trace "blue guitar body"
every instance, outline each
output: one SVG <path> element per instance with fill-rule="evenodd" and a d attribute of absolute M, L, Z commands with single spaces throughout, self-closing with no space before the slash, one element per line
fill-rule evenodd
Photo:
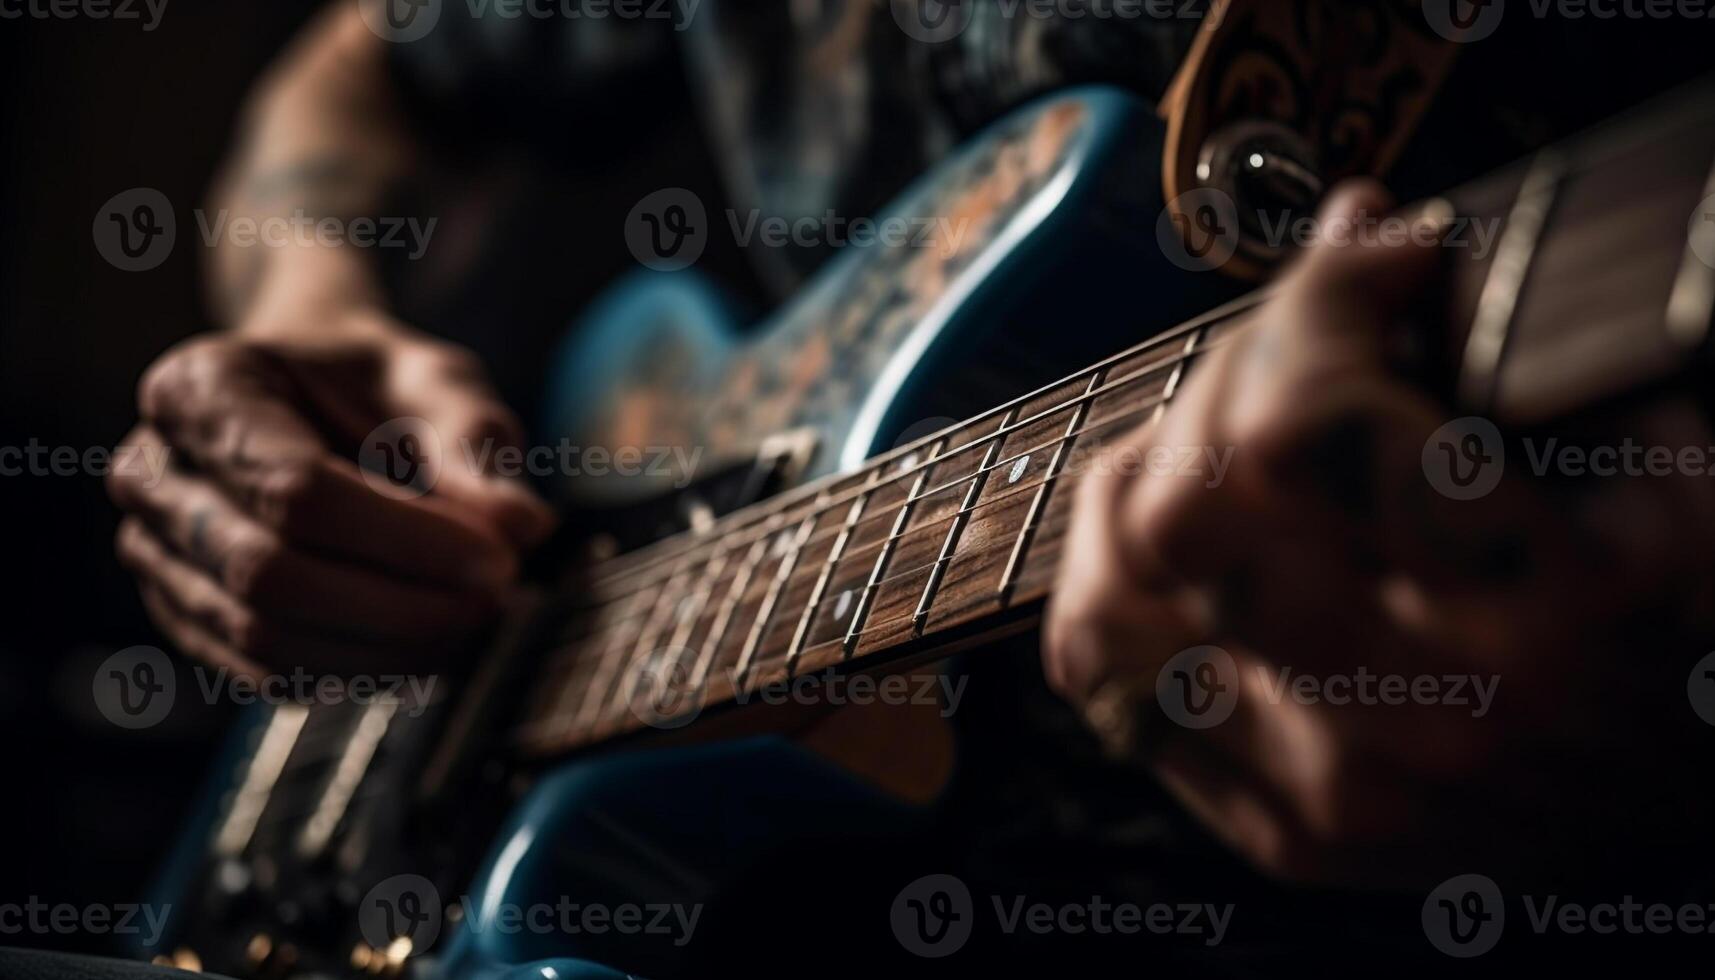
<path fill-rule="evenodd" d="M 936 420 L 944 423 L 1029 389 L 1233 296 L 1239 285 L 1214 273 L 1193 274 L 1169 260 L 1160 242 L 1163 125 L 1147 106 L 1115 90 L 1082 88 L 1038 102 L 992 127 L 908 191 L 878 222 L 925 230 L 916 243 L 847 247 L 793 302 L 756 327 L 735 323 L 715 291 L 691 272 L 640 274 L 592 311 L 559 357 L 548 432 L 581 445 L 699 447 L 699 474 L 768 458 L 789 482 L 844 471 Z M 261 765 L 318 725 L 316 707 L 308 720 L 260 716 L 245 731 L 216 800 L 167 878 L 174 917 L 157 956 L 188 948 L 213 972 L 268 975 L 291 946 L 292 968 L 390 977 L 405 969 L 456 980 L 619 976 L 593 963 L 615 961 L 643 973 L 671 969 L 690 909 L 720 875 L 799 833 L 834 834 L 843 826 L 907 826 L 925 811 L 889 797 L 778 734 L 594 756 L 535 773 L 486 850 L 468 838 L 425 851 L 413 838 L 412 776 L 429 749 L 378 753 L 358 798 L 320 854 L 306 855 L 297 827 L 272 825 L 270 815 L 313 809 L 325 784 L 312 779 L 292 790 L 256 778 Z M 434 885 L 436 928 L 400 949 L 372 939 L 363 905 L 402 873 L 463 847 L 471 851 L 475 873 Z M 622 906 L 640 892 L 673 896 L 658 956 L 608 944 L 616 929 L 508 928 L 507 913 L 579 902 Z M 675 472 L 582 481 L 572 499 L 586 513 L 674 493 L 686 474 Z M 454 786 L 454 809 L 506 798 L 517 781 Z M 424 713 L 417 735 L 389 732 L 387 738 L 429 747 L 446 712 Z M 233 829 L 235 800 L 262 812 L 247 836 Z M 380 896 L 384 909 L 424 917 L 427 903 Z M 645 540 L 655 529 L 614 529 L 619 536 Z M 643 909 L 641 935 L 657 910 Z"/>

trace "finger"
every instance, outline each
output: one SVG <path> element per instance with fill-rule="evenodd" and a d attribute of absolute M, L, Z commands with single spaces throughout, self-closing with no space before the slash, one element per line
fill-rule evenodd
<path fill-rule="evenodd" d="M 187 657 L 213 667 L 228 669 L 241 676 L 253 679 L 262 677 L 266 671 L 261 666 L 246 659 L 173 604 L 158 586 L 145 582 L 139 590 L 146 613 L 167 641 Z"/>
<path fill-rule="evenodd" d="M 211 587 L 249 608 L 305 626 L 372 640 L 424 641 L 466 635 L 492 617 L 496 609 L 492 592 L 476 589 L 450 590 L 397 578 L 300 551 L 238 509 L 208 481 L 170 471 L 154 484 L 123 482 L 114 485 L 117 498 L 127 510 L 141 518 L 184 564 L 194 566 Z"/>
<path fill-rule="evenodd" d="M 276 669 L 300 668 L 343 676 L 360 671 L 401 668 L 420 669 L 443 661 L 458 646 L 458 637 L 448 633 L 415 641 L 397 636 L 378 641 L 303 627 L 282 618 L 265 615 L 235 599 L 199 569 L 178 558 L 134 517 L 121 524 L 117 547 L 122 563 L 139 575 L 163 612 L 169 614 L 194 648 L 185 652 L 219 663 L 241 662 Z"/>
<path fill-rule="evenodd" d="M 1196 627 L 1180 606 L 1177 586 L 1162 578 L 1142 583 L 1127 570 L 1115 533 L 1114 510 L 1132 482 L 1119 476 L 1089 474 L 1080 482 L 1062 562 L 1047 608 L 1044 635 L 1044 668 L 1051 687 L 1078 705 L 1088 701 L 1106 683 L 1120 676 L 1152 676 L 1169 654 L 1195 642 Z"/>
<path fill-rule="evenodd" d="M 380 494 L 363 480 L 355 465 L 330 456 L 320 437 L 289 399 L 287 375 L 259 351 L 204 342 L 165 359 L 145 378 L 139 403 L 145 422 L 261 522 L 303 547 L 358 559 L 408 575 L 454 584 L 473 583 L 492 588 L 511 582 L 517 572 L 516 559 L 502 538 L 464 515 L 448 500 Z"/>

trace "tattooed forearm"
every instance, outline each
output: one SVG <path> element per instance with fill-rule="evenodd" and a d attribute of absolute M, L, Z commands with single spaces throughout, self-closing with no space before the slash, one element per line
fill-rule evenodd
<path fill-rule="evenodd" d="M 295 44 L 252 98 L 241 139 L 216 188 L 203 229 L 211 244 L 210 296 L 220 318 L 233 327 L 260 319 L 276 322 L 293 317 L 293 308 L 324 310 L 331 306 L 378 303 L 380 291 L 364 250 L 347 247 L 344 236 L 304 233 L 324 227 L 329 218 L 349 227 L 360 218 L 373 221 L 399 192 L 402 176 L 411 170 L 416 148 L 396 107 L 380 41 L 363 26 L 353 5 L 336 5 Z"/>

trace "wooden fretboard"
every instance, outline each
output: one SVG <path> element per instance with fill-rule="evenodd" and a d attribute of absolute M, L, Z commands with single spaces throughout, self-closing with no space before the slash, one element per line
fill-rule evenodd
<path fill-rule="evenodd" d="M 648 727 L 673 727 L 712 706 L 818 670 L 875 668 L 1031 624 L 1059 564 L 1076 477 L 1103 466 L 1143 468 L 1151 462 L 1108 445 L 1114 437 L 1160 417 L 1196 359 L 1217 348 L 1255 315 L 1261 292 L 1182 325 L 1069 378 L 873 460 L 857 472 L 823 480 L 730 515 L 702 533 L 676 536 L 598 567 L 588 581 L 587 613 L 543 660 L 517 741 L 528 754 L 556 753 Z M 1467 224 L 1468 248 L 1451 247 L 1446 332 L 1461 405 L 1507 423 L 1534 424 L 1678 369 L 1705 340 L 1715 289 L 1715 229 L 1700 203 L 1715 192 L 1715 100 L 1707 88 L 1643 118 L 1597 131 L 1448 196 L 1460 218 L 1500 231 L 1482 255 Z M 1197 465 L 1212 479 L 1209 461 L 1170 447 L 1172 466 Z"/>

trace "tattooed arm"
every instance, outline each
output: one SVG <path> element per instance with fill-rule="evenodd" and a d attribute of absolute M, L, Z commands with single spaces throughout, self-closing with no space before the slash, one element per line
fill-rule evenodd
<path fill-rule="evenodd" d="M 362 24 L 355 4 L 337 4 L 307 29 L 259 84 L 247 110 L 238 143 L 214 191 L 211 210 L 230 227 L 249 220 L 376 217 L 414 165 L 418 150 L 405 124 L 386 72 L 385 44 Z M 221 235 L 209 256 L 211 302 L 224 323 L 267 328 L 274 315 L 308 304 L 340 308 L 381 306 L 380 292 L 363 249 L 288 240 L 277 248 L 238 244 L 234 235 Z"/>
<path fill-rule="evenodd" d="M 209 268 L 215 310 L 227 330 L 191 339 L 164 354 L 143 376 L 139 392 L 140 423 L 125 444 L 169 456 L 173 464 L 159 478 L 122 466 L 109 481 L 110 496 L 127 512 L 116 543 L 121 561 L 137 575 L 151 618 L 188 655 L 250 672 L 301 666 L 330 673 L 425 667 L 436 654 L 450 653 L 493 612 L 497 596 L 516 574 L 519 553 L 548 531 L 553 515 L 522 486 L 473 469 L 467 445 L 518 440 L 518 423 L 487 387 L 472 354 L 412 330 L 389 315 L 366 250 L 340 235 L 255 234 L 257 228 L 289 229 L 332 217 L 356 234 L 356 219 L 375 216 L 417 156 L 390 90 L 381 41 L 361 23 L 355 4 L 341 3 L 312 25 L 258 88 L 238 150 L 217 188 L 213 220 L 225 222 Z M 355 465 L 360 447 L 378 449 L 378 437 L 404 457 L 412 486 L 396 488 Z M 416 453 L 406 454 L 398 419 L 408 419 Z"/>

